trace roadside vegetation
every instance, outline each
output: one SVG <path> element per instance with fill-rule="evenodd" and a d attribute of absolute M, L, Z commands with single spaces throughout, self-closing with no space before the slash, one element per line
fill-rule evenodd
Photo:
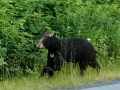
<path fill-rule="evenodd" d="M 0 82 L 0 90 L 40 90 L 58 88 L 69 88 L 80 87 L 96 83 L 97 82 L 103 82 L 110 81 L 114 79 L 119 79 L 120 77 L 120 19 L 120 0 L 1 0 L 0 3 Z M 71 38 L 78 37 L 82 38 L 87 39 L 93 44 L 95 48 L 99 53 L 97 56 L 97 60 L 101 66 L 101 70 L 98 75 L 95 69 L 90 68 L 86 71 L 84 76 L 80 76 L 79 70 L 78 66 L 71 63 L 66 63 L 60 72 L 56 72 L 55 76 L 52 78 L 48 78 L 47 76 L 43 77 L 39 77 L 41 69 L 46 63 L 46 58 L 47 50 L 36 50 L 35 47 L 41 37 L 43 30 L 48 30 L 46 31 L 51 32 L 56 31 L 58 38 Z"/>

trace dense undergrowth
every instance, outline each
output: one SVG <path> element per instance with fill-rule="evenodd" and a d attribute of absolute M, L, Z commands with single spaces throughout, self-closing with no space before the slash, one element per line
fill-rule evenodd
<path fill-rule="evenodd" d="M 46 57 L 47 51 L 45 50 L 36 50 L 35 47 L 42 34 L 42 31 L 46 29 L 49 32 L 55 31 L 57 33 L 57 37 L 60 38 L 69 38 L 80 37 L 85 39 L 89 38 L 91 43 L 95 46 L 95 49 L 100 53 L 100 57 L 98 54 L 98 59 L 103 69 L 107 65 L 111 66 L 110 67 L 110 68 L 106 67 L 106 70 L 109 70 L 112 66 L 114 68 L 119 67 L 120 49 L 120 38 L 119 40 L 120 34 L 120 1 L 118 0 L 0 0 L 0 80 L 5 80 L 9 79 L 13 77 L 19 77 L 17 78 L 27 75 L 33 75 L 37 73 L 38 74 L 46 62 Z M 69 77 L 75 77 L 73 76 L 75 75 L 71 76 Z M 63 71 L 60 72 L 63 73 Z"/>

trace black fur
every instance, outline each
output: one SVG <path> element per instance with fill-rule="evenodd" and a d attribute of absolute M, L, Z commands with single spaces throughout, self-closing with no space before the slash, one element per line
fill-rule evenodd
<path fill-rule="evenodd" d="M 54 36 L 56 35 L 51 36 L 47 35 L 45 36 L 43 35 L 45 38 L 43 42 L 43 46 L 44 45 L 47 50 L 48 48 L 48 56 L 47 65 L 44 67 L 42 73 L 41 71 L 41 76 L 44 76 L 45 73 L 47 73 L 50 75 L 48 76 L 53 76 L 54 72 L 54 71 L 59 70 L 61 70 L 63 64 L 63 60 L 68 61 L 66 62 L 70 62 L 79 63 L 79 66 L 81 71 L 81 75 L 83 75 L 83 71 L 87 69 L 88 65 L 89 65 L 95 69 L 96 68 L 97 70 L 100 69 L 100 66 L 96 60 L 96 53 L 97 53 L 94 48 L 92 44 L 91 44 L 85 40 L 80 38 L 63 39 L 59 39 Z"/>

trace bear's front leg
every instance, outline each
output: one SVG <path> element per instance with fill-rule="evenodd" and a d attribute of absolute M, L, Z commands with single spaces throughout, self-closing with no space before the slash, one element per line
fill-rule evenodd
<path fill-rule="evenodd" d="M 46 74 L 48 74 L 50 77 L 53 76 L 54 72 L 49 66 L 47 66 L 44 68 L 43 69 L 41 73 L 41 77 L 45 75 Z"/>

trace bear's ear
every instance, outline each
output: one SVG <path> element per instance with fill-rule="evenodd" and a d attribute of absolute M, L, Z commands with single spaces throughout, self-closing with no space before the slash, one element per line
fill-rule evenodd
<path fill-rule="evenodd" d="M 49 35 L 51 37 L 56 36 L 56 33 L 54 32 Z"/>
<path fill-rule="evenodd" d="M 42 35 L 47 34 L 47 31 L 45 30 L 43 30 Z"/>

